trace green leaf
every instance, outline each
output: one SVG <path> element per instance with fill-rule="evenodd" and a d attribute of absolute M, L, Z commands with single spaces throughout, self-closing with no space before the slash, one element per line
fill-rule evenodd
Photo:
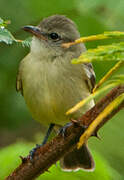
<path fill-rule="evenodd" d="M 5 42 L 7 44 L 12 44 L 15 40 L 15 39 L 11 33 L 6 29 L 4 28 L 0 28 L 0 42 Z"/>
<path fill-rule="evenodd" d="M 10 21 L 4 21 L 1 17 L 0 20 L 0 42 L 3 42 L 7 44 L 12 44 L 15 40 L 15 39 L 11 33 L 4 27 L 8 26 L 6 25 L 10 23 Z"/>
<path fill-rule="evenodd" d="M 33 37 L 30 37 L 28 38 L 23 41 L 22 42 L 22 46 L 26 47 L 30 47 L 31 42 L 32 38 Z"/>
<path fill-rule="evenodd" d="M 3 42 L 7 44 L 12 44 L 13 42 L 20 43 L 25 47 L 25 46 L 30 47 L 30 43 L 32 39 L 31 37 L 28 38 L 24 40 L 20 40 L 13 38 L 15 37 L 11 34 L 12 33 L 8 31 L 5 27 L 6 26 L 11 22 L 9 21 L 4 21 L 1 17 L 0 20 L 0 42 Z"/>
<path fill-rule="evenodd" d="M 7 20 L 5 22 L 1 17 L 0 19 L 0 42 L 3 42 L 7 44 L 12 44 L 13 42 L 20 43 L 23 45 L 21 46 L 25 46 L 29 47 L 30 45 L 31 39 L 33 38 L 30 37 L 24 40 L 19 40 L 14 38 L 14 36 L 10 33 L 12 32 L 10 32 L 5 28 L 7 25 L 8 24 L 11 22 Z"/>

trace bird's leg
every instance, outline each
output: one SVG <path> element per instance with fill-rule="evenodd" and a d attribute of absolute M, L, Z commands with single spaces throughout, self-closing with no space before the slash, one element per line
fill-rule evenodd
<path fill-rule="evenodd" d="M 49 126 L 49 127 L 45 136 L 42 143 L 41 144 L 42 146 L 47 143 L 47 141 L 52 131 L 55 124 L 51 123 Z"/>
<path fill-rule="evenodd" d="M 66 129 L 74 123 L 70 122 L 68 123 L 59 129 L 59 133 L 57 134 L 61 134 L 64 138 L 66 135 Z"/>
<path fill-rule="evenodd" d="M 76 124 L 77 123 L 72 120 L 73 121 L 66 124 L 66 125 L 60 128 L 59 133 L 60 134 L 64 137 L 66 137 L 66 129 L 74 123 Z M 82 128 L 83 133 L 87 128 L 88 126 L 83 125 Z"/>
<path fill-rule="evenodd" d="M 72 122 L 67 123 L 67 124 L 59 129 L 59 134 L 60 134 L 64 137 L 66 137 L 66 129 L 74 123 L 78 122 L 73 120 L 72 121 Z M 91 136 L 94 136 L 98 138 L 99 139 L 101 139 L 97 133 L 97 131 L 96 131 L 94 132 L 93 133 Z M 88 127 L 89 126 L 83 125 L 82 128 L 82 132 L 84 132 Z"/>
<path fill-rule="evenodd" d="M 30 160 L 33 161 L 33 157 L 36 150 L 40 147 L 46 144 L 49 137 L 52 131 L 55 124 L 51 123 L 49 126 L 49 127 L 45 136 L 42 143 L 40 144 L 36 144 L 36 147 L 34 148 L 29 152 L 30 156 Z"/>

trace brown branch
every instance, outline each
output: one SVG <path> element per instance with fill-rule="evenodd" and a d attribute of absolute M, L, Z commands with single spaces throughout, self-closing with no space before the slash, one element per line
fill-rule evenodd
<path fill-rule="evenodd" d="M 109 104 L 117 97 L 121 94 L 124 93 L 124 86 L 118 86 L 112 90 L 101 100 L 91 109 L 87 112 L 79 119 L 79 123 L 77 125 L 77 122 L 72 124 L 67 130 L 66 136 L 65 138 L 60 135 L 60 134 L 47 144 L 37 150 L 34 156 L 34 160 L 33 165 L 30 161 L 29 156 L 25 158 L 22 158 L 22 162 L 20 166 L 15 169 L 13 173 L 6 178 L 6 180 L 26 180 L 30 179 L 30 180 L 35 178 L 41 174 L 48 170 L 48 168 L 70 151 L 75 147 L 83 131 L 82 125 L 89 126 L 95 119 L 105 108 Z M 124 100 L 120 105 L 109 114 L 97 128 L 96 130 L 97 130 L 103 126 L 105 122 L 106 122 L 115 115 L 118 111 L 124 107 Z"/>

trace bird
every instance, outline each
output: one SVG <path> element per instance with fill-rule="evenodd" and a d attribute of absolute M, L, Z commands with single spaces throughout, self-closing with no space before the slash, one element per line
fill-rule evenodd
<path fill-rule="evenodd" d="M 16 86 L 16 90 L 20 92 L 23 96 L 30 112 L 33 118 L 38 121 L 43 125 L 47 127 L 49 126 L 48 130 L 42 145 L 46 143 L 49 135 L 54 127 L 55 126 L 63 126 L 67 123 L 70 122 L 71 118 L 76 119 L 80 117 L 81 115 L 94 106 L 94 101 L 92 100 L 87 104 L 69 116 L 66 115 L 66 111 L 72 107 L 82 99 L 83 99 L 90 95 L 95 84 L 95 74 L 91 63 L 77 64 L 72 64 L 71 61 L 74 58 L 78 58 L 82 53 L 86 51 L 86 46 L 82 43 L 74 45 L 68 48 L 65 48 L 61 45 L 64 43 L 72 42 L 81 37 L 77 27 L 77 26 L 72 20 L 68 18 L 64 15 L 60 15 L 56 14 L 45 18 L 40 22 L 38 26 L 34 26 L 30 25 L 24 26 L 23 29 L 33 35 L 29 54 L 20 62 L 17 75 Z M 76 171 L 80 169 L 90 171 L 94 170 L 95 164 L 91 154 L 88 148 L 87 142 L 79 149 L 75 148 L 72 152 L 67 153 L 60 161 L 61 168 L 65 171 Z"/>

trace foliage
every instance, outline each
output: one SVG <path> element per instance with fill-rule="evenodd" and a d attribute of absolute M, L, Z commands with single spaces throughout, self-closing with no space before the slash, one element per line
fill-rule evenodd
<path fill-rule="evenodd" d="M 124 42 L 120 42 L 122 43 L 117 43 L 113 45 L 98 46 L 98 48 L 88 50 L 80 55 L 77 59 L 73 59 L 72 62 L 74 64 L 84 63 L 96 61 L 103 61 L 105 62 L 109 60 L 110 61 L 119 61 L 114 67 L 110 69 L 110 70 L 96 85 L 92 93 L 87 97 L 78 103 L 73 107 L 66 112 L 66 115 L 73 113 L 79 109 L 87 103 L 93 99 L 103 94 L 107 90 L 111 88 L 118 86 L 116 85 L 120 85 L 124 84 L 124 74 L 121 74 L 121 75 L 114 78 L 114 76 L 112 81 L 108 81 L 107 80 L 110 76 L 112 76 L 115 71 L 117 71 L 122 65 L 124 68 L 124 61 L 123 63 L 124 57 Z M 122 37 L 123 39 L 124 33 L 122 32 L 117 31 L 115 32 L 106 32 L 102 34 L 95 35 L 81 38 L 73 42 L 64 44 L 64 47 L 67 48 L 73 45 L 84 42 L 91 41 L 99 40 L 104 39 Z M 102 88 L 98 89 L 105 81 L 106 84 L 106 81 L 107 81 L 107 85 L 106 85 Z"/>
<path fill-rule="evenodd" d="M 82 54 L 78 59 L 72 60 L 72 63 L 76 64 L 79 63 L 87 62 L 98 61 L 120 61 L 120 60 L 124 61 L 124 42 L 120 42 L 122 43 L 115 43 L 110 45 L 100 46 L 96 47 L 98 48 L 92 49 L 88 49 L 88 51 Z"/>
<path fill-rule="evenodd" d="M 20 29 L 21 27 L 28 24 L 37 25 L 43 18 L 53 14 L 62 14 L 66 15 L 70 18 L 75 21 L 82 36 L 87 36 L 93 34 L 97 34 L 101 33 L 105 31 L 124 31 L 124 16 L 123 12 L 124 6 L 124 1 L 122 0 L 117 1 L 113 0 L 108 1 L 106 0 L 76 0 L 65 0 L 59 1 L 55 0 L 51 1 L 52 0 L 45 1 L 37 0 L 37 2 L 34 0 L 18 0 L 9 1 L 1 0 L 0 5 L 1 18 L 5 19 L 9 19 L 13 22 L 7 27 L 12 34 L 12 35 L 18 39 L 26 39 L 28 35 Z M 0 123 L 1 146 L 9 144 L 17 139 L 17 137 L 25 138 L 29 137 L 33 137 L 36 131 L 39 131 L 38 127 L 41 125 L 37 125 L 32 119 L 28 111 L 23 99 L 20 95 L 15 93 L 15 86 L 16 76 L 18 65 L 21 59 L 29 52 L 29 48 L 21 48 L 23 47 L 18 45 L 22 43 L 15 43 L 14 42 L 12 46 L 8 46 L 4 43 L 0 43 L 0 56 L 1 54 L 0 66 L 0 116 L 1 114 Z M 124 145 L 123 141 L 124 137 L 123 128 L 124 123 L 123 119 L 124 113 L 122 111 L 109 122 L 105 127 L 101 129 L 100 134 L 101 132 L 102 141 L 100 141 L 93 139 L 89 143 L 91 148 L 98 152 L 103 156 L 106 161 L 109 161 L 110 166 L 116 169 L 121 175 L 123 180 L 124 175 L 123 166 L 124 162 L 123 158 L 124 154 Z M 112 68 L 114 64 L 112 61 L 100 62 L 94 61 L 93 63 L 97 82 L 105 75 L 108 70 Z M 111 44 L 112 40 L 104 40 L 102 41 L 97 41 L 85 44 L 90 49 L 102 44 Z M 73 178 L 74 175 L 76 180 L 79 177 L 75 175 L 77 174 L 66 173 L 66 177 Z M 61 178 L 62 173 L 56 175 L 57 171 L 55 166 L 50 172 L 55 172 L 54 174 L 57 179 L 57 175 Z M 122 67 L 114 74 L 116 75 L 124 72 L 124 68 Z M 5 161 L 0 157 L 1 166 L 2 168 Z M 9 148 L 4 157 L 11 153 Z M 105 164 L 106 167 L 103 167 L 103 170 L 106 170 L 107 165 Z M 115 175 L 115 180 L 120 178 Z M 1 168 L 1 170 L 3 173 L 5 169 Z M 33 130 L 30 131 L 30 129 L 33 125 Z M 53 175 L 51 173 L 50 174 L 49 179 Z M 21 151 L 19 155 L 23 155 Z M 44 178 L 48 174 L 44 174 Z M 40 138 L 39 142 L 42 140 Z M 10 163 L 12 166 L 12 161 Z M 14 135 L 14 139 L 12 138 Z M 78 179 L 82 179 L 81 177 Z"/>
<path fill-rule="evenodd" d="M 15 41 L 14 37 L 12 35 L 8 30 L 4 28 L 0 28 L 0 42 L 5 42 L 7 44 L 12 44 L 13 42 L 14 41 Z"/>
<path fill-rule="evenodd" d="M 13 42 L 20 43 L 24 46 L 30 47 L 28 46 L 30 46 L 31 38 L 28 38 L 24 40 L 19 40 L 15 39 L 13 35 L 5 28 L 7 26 L 8 22 L 9 21 L 4 21 L 1 17 L 0 20 L 0 42 L 3 42 L 7 44 L 12 44 Z"/>
<path fill-rule="evenodd" d="M 5 26 L 7 26 L 7 22 L 6 24 L 7 21 L 4 21 L 4 20 L 0 18 L 0 42 L 5 42 L 6 44 L 10 44 L 14 43 L 12 42 L 15 41 L 15 40 L 11 33 L 6 29 L 5 30 Z"/>

